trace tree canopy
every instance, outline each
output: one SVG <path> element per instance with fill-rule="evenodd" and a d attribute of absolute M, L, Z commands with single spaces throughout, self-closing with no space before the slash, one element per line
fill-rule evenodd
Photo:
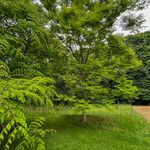
<path fill-rule="evenodd" d="M 43 0 L 43 5 L 47 11 L 47 13 L 51 13 L 53 10 L 53 14 L 49 16 L 50 20 L 48 27 L 49 30 L 54 32 L 57 39 L 61 47 L 60 53 L 62 53 L 67 56 L 66 69 L 61 75 L 56 79 L 62 82 L 57 85 L 61 85 L 65 90 L 61 90 L 58 100 L 63 100 L 74 105 L 77 109 L 78 108 L 84 112 L 92 105 L 88 104 L 102 104 L 106 105 L 115 102 L 116 99 L 122 97 L 128 99 L 136 96 L 137 87 L 131 85 L 134 83 L 126 77 L 126 73 L 129 69 L 137 67 L 140 63 L 137 58 L 133 50 L 125 45 L 123 37 L 118 37 L 113 35 L 114 28 L 114 24 L 119 16 L 124 12 L 131 9 L 135 8 L 136 1 L 130 0 L 126 1 L 122 0 L 117 2 L 112 0 L 110 1 L 99 1 L 83 0 L 79 1 L 73 0 L 54 1 L 53 9 L 49 7 L 49 2 Z"/>
<path fill-rule="evenodd" d="M 134 80 L 135 81 L 135 85 L 139 88 L 138 97 L 139 101 L 136 102 L 139 103 L 148 103 L 150 99 L 150 80 L 150 64 L 149 60 L 150 56 L 150 33 L 148 30 L 148 32 L 136 34 L 137 35 L 132 35 L 128 36 L 126 41 L 127 45 L 130 45 L 135 51 L 138 56 L 138 58 L 142 61 L 142 65 L 136 69 L 131 70 L 129 71 L 129 75 L 130 79 Z"/>
<path fill-rule="evenodd" d="M 36 1 L 26 0 L 1 0 L 0 3 L 0 107 L 0 112 L 1 116 L 0 121 L 1 126 L 0 131 L 0 142 L 4 145 L 4 149 L 9 149 L 14 139 L 19 139 L 20 142 L 15 149 L 24 149 L 28 147 L 39 150 L 45 149 L 45 145 L 43 138 L 47 130 L 41 129 L 45 119 L 41 118 L 36 120 L 29 125 L 28 124 L 23 110 L 24 106 L 45 107 L 52 108 L 54 102 L 64 101 L 79 110 L 83 112 L 83 121 L 87 122 L 86 114 L 86 110 L 97 104 L 105 105 L 114 103 L 118 98 L 122 98 L 128 99 L 136 97 L 137 88 L 133 85 L 133 81 L 127 78 L 127 71 L 137 67 L 142 63 L 137 58 L 135 52 L 129 46 L 125 45 L 123 37 L 113 35 L 114 28 L 114 24 L 119 16 L 127 10 L 131 10 L 136 8 L 140 9 L 143 1 L 135 0 L 79 0 L 51 0 L 53 1 L 40 0 L 41 4 L 37 4 Z"/>

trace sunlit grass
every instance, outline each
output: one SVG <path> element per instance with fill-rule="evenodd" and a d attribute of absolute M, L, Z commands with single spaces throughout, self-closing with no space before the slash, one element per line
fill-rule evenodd
<path fill-rule="evenodd" d="M 150 150 L 150 124 L 142 117 L 138 114 L 134 112 L 130 106 L 114 106 L 116 107 L 103 108 L 99 108 L 88 111 L 88 123 L 86 124 L 82 122 L 82 118 L 79 112 L 77 113 L 70 109 L 67 109 L 50 112 L 39 109 L 32 110 L 31 108 L 26 109 L 26 114 L 29 121 L 33 119 L 41 116 L 45 117 L 46 121 L 44 127 L 45 128 L 50 128 L 54 129 L 58 132 L 52 135 L 47 133 L 45 140 L 46 144 L 46 150 Z"/>

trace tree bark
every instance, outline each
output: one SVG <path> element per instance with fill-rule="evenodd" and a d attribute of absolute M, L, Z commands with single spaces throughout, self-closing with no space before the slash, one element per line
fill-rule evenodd
<path fill-rule="evenodd" d="M 83 111 L 83 122 L 86 123 L 87 123 L 87 115 L 85 111 Z"/>

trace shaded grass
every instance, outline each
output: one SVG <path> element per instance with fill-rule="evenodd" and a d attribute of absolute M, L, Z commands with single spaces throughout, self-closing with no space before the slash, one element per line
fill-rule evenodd
<path fill-rule="evenodd" d="M 54 129 L 58 132 L 53 135 L 47 134 L 45 138 L 46 146 L 46 150 L 150 150 L 150 124 L 141 116 L 133 111 L 133 109 L 129 106 L 115 106 L 117 107 L 102 108 L 98 108 L 88 111 L 88 123 L 86 124 L 82 122 L 82 117 L 80 113 L 75 112 L 71 109 L 63 110 L 59 110 L 56 112 L 52 112 L 44 111 L 39 109 L 33 110 L 28 107 L 26 114 L 29 122 L 35 118 L 42 116 L 46 119 L 45 123 L 44 128 L 50 128 Z"/>

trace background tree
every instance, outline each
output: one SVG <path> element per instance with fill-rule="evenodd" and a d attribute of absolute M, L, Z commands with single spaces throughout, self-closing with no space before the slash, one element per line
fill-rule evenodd
<path fill-rule="evenodd" d="M 126 41 L 127 45 L 131 46 L 134 50 L 136 53 L 138 57 L 143 63 L 141 66 L 136 69 L 129 71 L 129 75 L 130 79 L 134 80 L 135 81 L 135 85 L 139 88 L 138 97 L 139 101 L 134 102 L 137 103 L 145 103 L 145 104 L 150 102 L 150 60 L 150 32 L 148 31 L 149 32 L 141 33 L 134 35 L 127 36 L 127 40 Z"/>

